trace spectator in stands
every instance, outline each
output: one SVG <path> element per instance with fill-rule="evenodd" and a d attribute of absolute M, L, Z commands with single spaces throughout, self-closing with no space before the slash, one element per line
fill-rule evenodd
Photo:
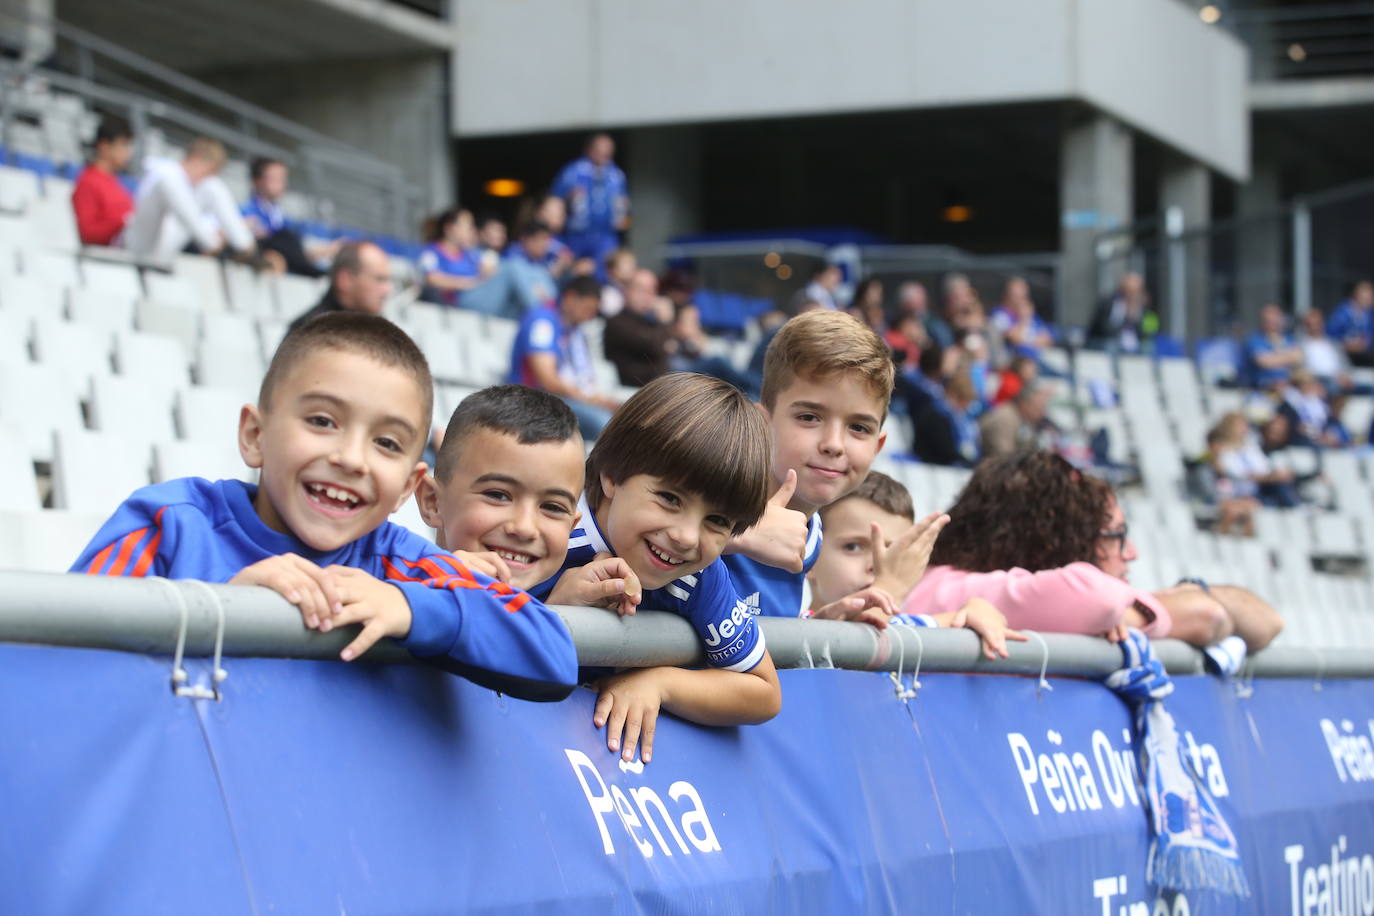
<path fill-rule="evenodd" d="M 924 326 L 916 315 L 909 313 L 899 314 L 893 325 L 884 335 L 884 340 L 892 351 L 894 359 L 902 373 L 908 373 L 916 371 L 922 351 L 931 346 L 931 341 Z"/>
<path fill-rule="evenodd" d="M 122 237 L 123 246 L 140 260 L 168 263 L 193 241 L 201 254 L 216 254 L 228 246 L 245 258 L 254 254 L 256 246 L 252 233 L 241 215 L 230 191 L 218 174 L 226 161 L 226 151 L 219 141 L 201 137 L 192 141 L 182 161 L 150 157 L 145 164 L 144 174 L 135 197 L 135 208 Z"/>
<path fill-rule="evenodd" d="M 1157 314 L 1150 309 L 1150 300 L 1141 275 L 1134 271 L 1126 271 L 1121 278 L 1116 292 L 1099 303 L 1088 330 L 1088 345 L 1117 352 L 1140 353 L 1158 331 L 1159 321 Z"/>
<path fill-rule="evenodd" d="M 1288 383 L 1282 390 L 1278 412 L 1285 415 L 1292 431 L 1290 444 L 1326 448 L 1337 448 L 1348 443 L 1348 435 L 1342 427 L 1333 428 L 1326 387 L 1315 375 L 1302 366 L 1292 372 Z"/>
<path fill-rule="evenodd" d="M 953 334 L 968 328 L 977 323 L 975 313 L 982 308 L 977 292 L 967 275 L 960 273 L 952 273 L 945 276 L 942 283 L 944 303 L 944 317 Z"/>
<path fill-rule="evenodd" d="M 677 352 L 678 343 L 674 334 L 673 304 L 666 298 L 658 295 L 658 282 L 652 271 L 640 268 L 634 273 L 624 291 L 624 308 L 606 321 L 603 339 L 604 352 L 607 359 L 615 365 L 622 385 L 640 387 L 668 371 L 670 354 Z"/>
<path fill-rule="evenodd" d="M 898 289 L 898 313 L 902 316 L 910 315 L 916 317 L 922 324 L 928 337 L 942 349 L 946 349 L 952 346 L 954 342 L 952 331 L 943 319 L 930 312 L 928 295 L 925 286 L 917 281 L 905 281 Z"/>
<path fill-rule="evenodd" d="M 342 245 L 329 271 L 330 285 L 320 302 L 291 322 L 290 329 L 294 330 L 320 315 L 343 311 L 358 312 L 376 315 L 381 313 L 392 291 L 391 264 L 386 252 L 374 243 L 363 241 L 355 241 Z"/>
<path fill-rule="evenodd" d="M 107 116 L 99 123 L 93 144 L 93 154 L 90 162 L 77 178 L 71 197 L 80 240 L 84 245 L 113 246 L 133 211 L 133 199 L 118 177 L 127 167 L 133 152 L 131 127 L 122 118 Z"/>
<path fill-rule="evenodd" d="M 525 313 L 514 341 L 508 382 L 541 389 L 559 396 L 574 411 L 584 439 L 595 439 L 618 406 L 617 402 L 599 393 L 591 351 L 579 326 L 595 317 L 600 300 L 600 287 L 593 277 L 573 277 L 563 288 L 555 305 L 535 305 Z"/>
<path fill-rule="evenodd" d="M 1334 310 L 1327 324 L 1326 331 L 1330 337 L 1340 342 L 1351 362 L 1359 366 L 1374 366 L 1374 283 L 1368 280 L 1361 280 L 1353 286 L 1350 296 Z"/>
<path fill-rule="evenodd" d="M 977 400 L 973 383 L 967 371 L 961 371 L 945 381 L 941 396 L 928 400 L 913 417 L 913 451 L 924 462 L 937 465 L 971 467 L 977 463 L 980 455 L 979 430 L 971 410 Z"/>
<path fill-rule="evenodd" d="M 603 288 L 600 313 L 603 317 L 610 318 L 620 312 L 625 303 L 625 290 L 638 269 L 637 259 L 633 252 L 627 248 L 619 248 L 609 254 L 606 264 L 608 281 Z"/>
<path fill-rule="evenodd" d="M 512 302 L 508 302 L 506 312 L 518 317 L 531 308 L 552 303 L 558 287 L 547 266 L 547 257 L 553 241 L 553 233 L 549 226 L 536 220 L 523 227 L 516 243 L 508 250 L 502 267 L 510 276 L 509 289 Z"/>
<path fill-rule="evenodd" d="M 1022 387 L 1013 398 L 986 412 L 978 421 L 982 456 L 986 458 L 1001 457 L 1028 447 L 1038 447 L 1042 426 L 1047 420 L 1047 408 L 1051 390 L 1047 387 L 1034 382 Z"/>
<path fill-rule="evenodd" d="M 836 293 L 842 281 L 842 272 L 837 264 L 823 263 L 814 269 L 807 286 L 794 297 L 794 301 L 809 301 L 817 303 L 823 308 L 831 310 L 839 308 Z M 794 314 L 799 312 L 794 308 Z"/>
<path fill-rule="evenodd" d="M 1305 354 L 1286 330 L 1286 316 L 1278 305 L 1268 304 L 1261 309 L 1259 315 L 1259 329 L 1246 340 L 1245 356 L 1252 386 L 1268 390 L 1275 388 L 1286 382 L 1292 370 L 1302 365 Z"/>
<path fill-rule="evenodd" d="M 332 259 L 340 246 L 331 243 L 308 250 L 298 229 L 289 223 L 280 205 L 288 187 L 288 168 L 281 160 L 259 157 L 250 164 L 250 174 L 252 189 L 249 200 L 242 209 L 242 214 L 262 251 L 275 251 L 281 258 L 287 272 L 301 276 L 319 277 L 326 273 L 317 266 L 319 262 Z"/>
<path fill-rule="evenodd" d="M 1124 627 L 1138 627 L 1153 637 L 1174 636 L 1198 646 L 1210 646 L 1234 634 L 1253 652 L 1263 648 L 1282 630 L 1282 621 L 1270 605 L 1242 588 L 1188 584 L 1149 593 L 1126 584 L 1130 564 L 1138 555 L 1119 504 L 1107 483 L 1083 474 L 1062 458 L 1047 452 L 1025 451 L 981 464 L 949 512 L 951 520 L 936 543 L 929 568 L 904 605 L 909 613 L 935 613 L 956 609 L 972 597 L 983 597 L 1003 612 L 1012 628 L 1125 638 Z"/>
<path fill-rule="evenodd" d="M 656 720 L 661 710 L 710 726 L 762 723 L 777 714 L 781 702 L 778 678 L 758 626 L 720 556 L 730 539 L 756 523 L 764 513 L 768 494 L 768 437 L 761 413 L 738 390 L 720 381 L 685 372 L 659 378 L 632 396 L 612 420 L 588 457 L 580 527 L 574 531 L 564 570 L 594 562 L 599 553 L 621 557 L 639 577 L 644 605 L 687 617 L 702 640 L 706 668 L 651 667 L 612 674 L 599 681 L 593 724 L 607 727 L 607 747 L 630 762 L 639 744 L 643 762 L 651 761 Z M 730 473 L 721 474 L 722 455 L 730 455 Z M 547 582 L 533 591 L 544 596 Z"/>
<path fill-rule="evenodd" d="M 883 286 L 881 280 L 875 277 L 869 277 L 860 282 L 847 309 L 881 336 L 886 336 L 888 329 L 883 301 Z"/>
<path fill-rule="evenodd" d="M 1053 346 L 1054 341 L 1049 326 L 1039 318 L 1025 278 L 1015 276 L 1006 281 L 1002 302 L 992 317 L 991 323 L 994 330 L 1001 334 L 1006 344 L 1013 354 L 1029 356 L 1038 358 L 1043 351 Z"/>
<path fill-rule="evenodd" d="M 476 222 L 479 258 L 485 267 L 489 263 L 493 272 L 499 264 L 508 241 L 507 225 L 496 215 L 488 213 L 479 217 Z"/>
<path fill-rule="evenodd" d="M 256 404 L 243 407 L 238 424 L 238 446 L 245 464 L 260 471 L 261 484 L 183 478 L 140 489 L 121 505 L 72 566 L 73 573 L 150 576 L 261 586 L 274 590 L 299 609 L 306 628 L 326 631 L 353 624 L 363 625 L 339 655 L 348 662 L 364 654 L 383 636 L 399 640 L 419 658 L 442 658 L 479 684 L 529 699 L 559 700 L 577 684 L 576 654 L 570 636 L 556 614 L 527 595 L 471 571 L 430 542 L 387 520 L 410 497 L 426 471 L 421 458 L 431 421 L 433 382 L 423 354 L 403 331 L 381 317 L 351 313 L 326 315 L 289 333 L 275 352 Z"/>
<path fill-rule="evenodd" d="M 932 344 L 920 352 L 917 370 L 913 372 L 901 372 L 897 374 L 895 391 L 906 401 L 906 412 L 914 427 L 916 420 L 931 402 L 944 399 L 944 382 L 956 372 L 958 355 L 955 348 L 944 350 Z"/>
<path fill-rule="evenodd" d="M 425 298 L 452 306 L 462 305 L 462 294 L 485 282 L 495 270 L 496 265 L 490 259 L 484 262 L 476 246 L 477 239 L 475 225 L 471 212 L 462 208 L 455 207 L 446 210 L 437 217 L 431 230 L 429 242 L 420 255 L 419 262 Z"/>
<path fill-rule="evenodd" d="M 628 228 L 630 204 L 625 175 L 613 160 L 615 148 L 613 139 L 607 133 L 596 133 L 588 140 L 584 156 L 568 165 L 557 175 L 551 193 L 565 200 L 567 212 L 566 242 L 575 258 L 592 258 L 602 270 L 606 257 L 619 243 L 619 234 Z"/>
<path fill-rule="evenodd" d="M 1266 506 L 1281 508 L 1292 508 L 1301 504 L 1293 472 L 1286 468 L 1275 467 L 1261 447 L 1259 439 L 1244 416 L 1236 411 L 1223 416 L 1213 428 L 1215 442 L 1213 463 L 1226 492 L 1231 496 L 1247 498 L 1256 497 Z"/>
<path fill-rule="evenodd" d="M 570 247 L 560 237 L 565 233 L 567 224 L 567 208 L 565 200 L 556 194 L 548 194 L 543 197 L 533 212 L 533 219 L 549 226 L 552 236 L 544 263 L 555 280 L 561 280 L 574 263 L 574 256 Z"/>
<path fill-rule="evenodd" d="M 1324 318 L 1318 309 L 1312 308 L 1303 315 L 1301 324 L 1302 330 L 1297 342 L 1303 353 L 1303 366 L 1320 380 L 1330 392 L 1342 391 L 1350 388 L 1352 383 L 1349 373 L 1349 359 L 1343 348 L 1326 335 Z"/>
<path fill-rule="evenodd" d="M 1012 357 L 1004 371 L 1000 375 L 998 387 L 992 401 L 994 407 L 1014 398 L 1023 388 L 1036 382 L 1041 374 L 1038 360 L 1033 357 L 1021 355 Z"/>

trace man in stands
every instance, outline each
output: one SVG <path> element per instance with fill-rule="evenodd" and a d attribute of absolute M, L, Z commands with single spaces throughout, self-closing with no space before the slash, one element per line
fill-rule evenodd
<path fill-rule="evenodd" d="M 630 201 L 624 172 L 613 162 L 615 143 L 607 133 L 597 133 L 590 138 L 585 149 L 585 155 L 564 167 L 555 180 L 552 189 L 553 194 L 564 199 L 567 205 L 566 242 L 575 258 L 593 258 L 598 266 L 598 272 L 604 269 L 605 258 L 618 244 L 618 234 L 628 227 Z"/>
<path fill-rule="evenodd" d="M 837 265 L 825 263 L 815 269 L 808 285 L 794 297 L 795 301 L 803 299 L 818 303 L 825 309 L 832 310 L 840 308 L 835 294 L 843 279 L 840 269 Z"/>
<path fill-rule="evenodd" d="M 1134 271 L 1127 271 L 1122 275 L 1116 292 L 1099 303 L 1088 330 L 1088 342 L 1090 346 L 1126 353 L 1139 353 L 1149 339 L 1158 331 L 1159 321 L 1157 314 L 1150 309 L 1150 301 L 1141 275 Z"/>
<path fill-rule="evenodd" d="M 1327 334 L 1341 343 L 1352 363 L 1361 366 L 1374 366 L 1374 283 L 1363 279 L 1353 287 L 1350 297 L 1334 310 L 1327 323 Z"/>
<path fill-rule="evenodd" d="M 994 458 L 1011 454 L 1019 449 L 1037 446 L 1042 427 L 1046 420 L 1048 402 L 1051 392 L 1048 387 L 1033 382 L 1020 388 L 1016 395 L 983 414 L 978 423 L 983 457 Z"/>
<path fill-rule="evenodd" d="M 193 140 L 181 162 L 160 158 L 149 158 L 135 198 L 134 212 L 123 235 L 123 246 L 139 259 L 167 263 L 194 241 L 201 254 L 217 254 L 228 244 L 241 255 L 251 255 L 257 250 L 253 235 L 241 215 L 230 191 L 219 175 L 227 157 L 224 146 L 217 140 L 201 137 Z"/>
<path fill-rule="evenodd" d="M 898 325 L 903 317 L 910 316 L 916 318 L 923 326 L 927 336 L 942 349 L 950 348 L 954 342 L 952 331 L 944 320 L 930 311 L 928 294 L 925 286 L 918 281 L 905 281 L 898 287 Z"/>
<path fill-rule="evenodd" d="M 606 321 L 603 342 L 605 357 L 615 365 L 622 385 L 638 387 L 667 372 L 670 354 L 677 349 L 673 334 L 673 310 L 671 302 L 658 295 L 658 280 L 651 270 L 637 269 L 624 289 L 624 308 Z"/>
<path fill-rule="evenodd" d="M 288 188 L 288 168 L 281 160 L 259 157 L 252 162 L 250 168 L 252 190 L 249 200 L 242 208 L 242 213 L 260 248 L 266 251 L 275 251 L 281 256 L 289 273 L 317 278 L 325 273 L 315 263 L 333 256 L 337 246 L 326 246 L 318 251 L 308 251 L 299 232 L 289 224 L 280 204 Z"/>
<path fill-rule="evenodd" d="M 330 286 L 320 302 L 294 320 L 289 327 L 293 330 L 319 315 L 341 311 L 353 311 L 371 314 L 380 314 L 392 290 L 390 260 L 384 251 L 373 242 L 357 241 L 342 245 L 330 269 Z"/>
<path fill-rule="evenodd" d="M 133 210 L 133 198 L 117 177 L 127 166 L 132 154 L 132 132 L 127 122 L 118 117 L 108 116 L 101 121 L 94 139 L 92 160 L 79 176 L 72 193 L 72 202 L 81 243 L 88 245 L 111 246 L 122 231 Z"/>

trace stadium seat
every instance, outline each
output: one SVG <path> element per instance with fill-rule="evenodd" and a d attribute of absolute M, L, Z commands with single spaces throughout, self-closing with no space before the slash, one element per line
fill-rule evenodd
<path fill-rule="evenodd" d="M 260 351 L 260 338 L 255 324 L 250 316 L 230 312 L 204 314 L 201 322 L 202 340 L 212 346 L 241 351 L 248 350 L 256 352 Z"/>
<path fill-rule="evenodd" d="M 89 289 L 102 291 L 107 295 L 130 299 L 137 299 L 143 296 L 144 290 L 136 268 L 131 264 L 117 263 L 88 259 L 84 259 L 81 264 L 82 285 Z"/>
<path fill-rule="evenodd" d="M 32 461 L 30 457 L 23 432 L 17 425 L 0 417 L 0 510 L 37 510 L 40 506 L 39 492 Z"/>
<path fill-rule="evenodd" d="M 9 210 L 21 212 L 25 211 L 33 201 L 39 197 L 41 192 L 36 174 L 26 169 L 0 164 L 0 207 Z"/>
<path fill-rule="evenodd" d="M 323 295 L 325 284 L 317 280 L 291 275 L 275 275 L 271 280 L 278 313 L 289 321 L 314 306 Z"/>
<path fill-rule="evenodd" d="M 80 401 L 81 393 L 73 386 L 72 377 L 59 368 L 32 364 L 0 364 L 0 418 L 22 431 L 30 457 L 36 461 L 48 462 L 52 457 L 52 431 L 57 428 L 80 429 L 85 427 Z"/>
<path fill-rule="evenodd" d="M 179 389 L 174 398 L 174 414 L 181 439 L 232 451 L 236 455 L 237 430 L 240 412 L 244 405 L 254 400 L 257 391 L 220 387 L 191 387 Z"/>
<path fill-rule="evenodd" d="M 81 276 L 74 255 L 30 248 L 20 250 L 19 257 L 24 276 L 62 288 L 67 288 L 81 285 Z"/>
<path fill-rule="evenodd" d="M 0 363 L 26 364 L 31 361 L 29 345 L 32 335 L 32 327 L 33 319 L 29 315 L 0 308 Z"/>
<path fill-rule="evenodd" d="M 236 346 L 215 346 L 207 336 L 198 349 L 195 364 L 195 376 L 198 384 L 247 393 L 256 393 L 265 372 L 265 366 L 259 349 L 254 345 L 250 350 Z"/>
<path fill-rule="evenodd" d="M 232 264 L 224 265 L 226 289 L 229 302 L 235 312 L 249 316 L 261 315 L 268 316 L 277 316 L 275 299 L 265 277 L 246 265 Z"/>
<path fill-rule="evenodd" d="M 68 306 L 69 315 L 72 322 L 111 333 L 122 330 L 131 330 L 135 323 L 135 298 L 112 294 L 100 289 L 79 287 L 70 291 Z"/>
<path fill-rule="evenodd" d="M 96 512 L 76 512 L 52 509 L 40 510 L 0 511 L 0 567 L 32 571 L 60 573 L 68 570 L 114 509 L 112 504 L 108 509 Z"/>
<path fill-rule="evenodd" d="M 149 466 L 150 453 L 147 447 L 119 436 L 85 431 L 58 430 L 54 434 L 53 483 L 55 508 L 109 515 L 131 492 L 150 483 Z"/>
<path fill-rule="evenodd" d="M 179 342 L 186 354 L 194 353 L 201 338 L 201 330 L 204 313 L 189 305 L 161 300 L 143 299 L 136 304 L 136 323 L 139 331 L 175 339 Z"/>
<path fill-rule="evenodd" d="M 265 363 L 269 363 L 278 346 L 288 331 L 289 323 L 281 320 L 268 318 L 259 318 L 258 323 L 259 334 L 261 341 L 263 358 Z"/>
<path fill-rule="evenodd" d="M 80 250 L 80 242 L 69 192 L 63 197 L 59 187 L 48 188 L 44 196 L 34 201 L 30 208 L 31 224 L 44 246 L 56 251 L 73 254 Z"/>
<path fill-rule="evenodd" d="M 168 390 L 172 390 L 190 383 L 187 353 L 179 340 L 161 335 L 131 331 L 120 331 L 115 334 L 115 363 L 120 375 L 125 378 L 136 379 Z"/>
<path fill-rule="evenodd" d="M 47 282 L 40 278 L 25 276 L 0 276 L 0 310 L 60 318 L 64 314 L 68 297 L 67 287 Z"/>
<path fill-rule="evenodd" d="M 84 384 L 85 379 L 94 376 L 108 376 L 113 372 L 111 359 L 112 335 L 100 329 L 70 324 L 51 317 L 42 317 L 34 320 L 34 355 L 37 362 L 60 369 L 70 374 L 77 384 Z"/>
<path fill-rule="evenodd" d="M 199 477 L 211 480 L 236 479 L 251 483 L 257 483 L 257 471 L 246 466 L 235 448 L 208 445 L 199 441 L 165 441 L 155 443 L 153 447 L 153 480 L 158 482 L 187 477 Z"/>
<path fill-rule="evenodd" d="M 184 277 L 159 271 L 149 270 L 143 275 L 147 299 L 169 306 L 178 306 L 197 312 L 201 312 L 209 310 L 201 300 L 200 293 L 196 287 Z"/>
<path fill-rule="evenodd" d="M 222 265 L 219 259 L 200 255 L 182 254 L 175 260 L 174 271 L 175 275 L 189 285 L 193 292 L 193 300 L 200 309 L 211 312 L 224 311 L 228 308 Z M 154 276 L 151 271 L 145 277 Z"/>
<path fill-rule="evenodd" d="M 129 440 L 145 442 L 174 439 L 176 435 L 172 409 L 175 389 L 139 378 L 108 377 L 93 379 L 91 386 L 90 411 L 92 428 L 107 435 L 123 437 Z"/>

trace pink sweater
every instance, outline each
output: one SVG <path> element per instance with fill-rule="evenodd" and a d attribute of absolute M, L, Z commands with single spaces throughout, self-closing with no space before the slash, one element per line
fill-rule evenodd
<path fill-rule="evenodd" d="M 931 566 L 904 602 L 903 612 L 913 614 L 934 614 L 957 611 L 970 597 L 984 598 L 1004 613 L 1011 628 L 1099 635 L 1119 623 L 1129 607 L 1138 602 L 1155 614 L 1155 620 L 1143 629 L 1146 634 L 1155 638 L 1166 636 L 1172 626 L 1169 612 L 1156 597 L 1106 573 L 1089 563 L 1077 561 L 1067 566 L 1033 573 L 1021 568 L 989 572 L 970 572 L 947 566 Z"/>

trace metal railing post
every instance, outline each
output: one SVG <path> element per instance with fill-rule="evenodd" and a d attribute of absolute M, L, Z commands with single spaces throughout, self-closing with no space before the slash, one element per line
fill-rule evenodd
<path fill-rule="evenodd" d="M 1306 200 L 1295 201 L 1292 216 L 1292 231 L 1293 235 L 1292 258 L 1293 288 L 1292 303 L 1294 314 L 1300 316 L 1305 314 L 1312 306 L 1312 259 L 1311 216 L 1310 207 Z"/>
<path fill-rule="evenodd" d="M 1179 339 L 1187 339 L 1187 299 L 1186 256 L 1185 244 L 1182 238 L 1184 230 L 1184 215 L 1181 207 L 1169 206 L 1165 213 L 1166 254 L 1168 283 L 1169 333 Z"/>

